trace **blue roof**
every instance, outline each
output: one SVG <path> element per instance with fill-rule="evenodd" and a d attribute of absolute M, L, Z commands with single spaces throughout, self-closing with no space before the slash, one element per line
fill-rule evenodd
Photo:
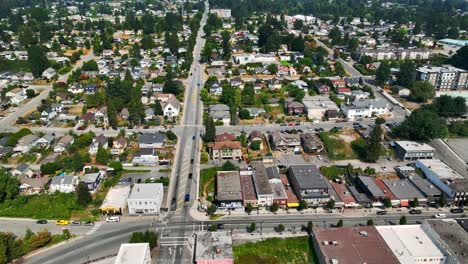
<path fill-rule="evenodd" d="M 445 38 L 447 39 L 443 39 L 439 40 L 440 43 L 449 44 L 447 45 L 463 46 L 468 45 L 468 40 L 460 40 Z"/>

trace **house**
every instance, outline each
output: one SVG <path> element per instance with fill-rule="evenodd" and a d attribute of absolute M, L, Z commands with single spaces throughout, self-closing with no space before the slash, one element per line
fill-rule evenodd
<path fill-rule="evenodd" d="M 386 195 L 382 189 L 378 187 L 374 180 L 370 177 L 361 175 L 355 178 L 355 185 L 363 192 L 374 202 L 373 205 L 376 206 L 380 206 L 384 205 L 381 202 L 385 199 Z"/>
<path fill-rule="evenodd" d="M 366 118 L 374 116 L 379 116 L 388 113 L 388 104 L 386 101 L 379 99 L 365 99 L 363 100 L 356 100 L 350 104 L 344 103 L 341 104 L 341 109 L 344 115 L 350 120 L 354 120 L 357 118 Z"/>
<path fill-rule="evenodd" d="M 107 106 L 103 106 L 94 114 L 94 118 L 97 122 L 106 124 L 108 123 Z"/>
<path fill-rule="evenodd" d="M 25 175 L 21 175 L 17 177 L 20 183 L 19 189 L 21 194 L 35 194 L 42 193 L 44 190 L 44 186 L 48 184 L 49 179 L 46 177 L 36 176 L 38 177 L 29 177 Z"/>
<path fill-rule="evenodd" d="M 216 104 L 214 105 L 210 105 L 209 107 L 209 111 L 210 115 L 216 123 L 217 122 L 223 122 L 224 125 L 229 125 L 231 120 L 230 117 L 231 117 L 230 110 L 229 106 L 228 106 L 224 104 Z"/>
<path fill-rule="evenodd" d="M 284 133 L 277 131 L 273 131 L 271 134 L 270 140 L 272 149 L 276 150 L 279 149 L 296 148 L 300 146 L 301 144 L 300 140 L 300 136 L 297 134 L 292 134 Z"/>
<path fill-rule="evenodd" d="M 62 153 L 70 146 L 74 143 L 74 137 L 70 135 L 66 135 L 60 139 L 54 147 L 54 152 L 57 153 Z"/>
<path fill-rule="evenodd" d="M 121 215 L 124 211 L 126 207 L 131 188 L 130 185 L 118 185 L 111 188 L 108 192 L 102 204 L 99 208 L 102 214 L 112 215 L 116 214 Z"/>
<path fill-rule="evenodd" d="M 14 176 L 18 176 L 23 175 L 29 177 L 29 178 L 33 176 L 34 172 L 31 170 L 29 165 L 25 163 L 19 164 L 16 168 L 11 171 L 11 174 Z"/>
<path fill-rule="evenodd" d="M 75 189 L 79 182 L 79 178 L 76 176 L 54 176 L 51 181 L 49 188 L 49 192 L 52 193 L 56 192 L 56 191 L 64 193 L 70 193 L 75 191 Z"/>
<path fill-rule="evenodd" d="M 315 89 L 317 90 L 319 94 L 328 94 L 330 91 L 330 87 L 326 85 L 321 82 L 315 82 L 314 85 Z"/>
<path fill-rule="evenodd" d="M 253 161 L 251 163 L 253 171 L 253 180 L 255 188 L 257 195 L 258 202 L 258 206 L 272 206 L 274 197 L 273 191 L 271 187 L 267 173 L 266 167 L 264 165 L 261 161 Z"/>
<path fill-rule="evenodd" d="M 360 85 L 360 79 L 358 78 L 345 78 L 346 86 L 351 87 L 359 87 Z"/>
<path fill-rule="evenodd" d="M 342 95 L 351 96 L 352 94 L 352 90 L 349 88 L 346 87 L 342 88 L 337 88 L 337 94 Z"/>
<path fill-rule="evenodd" d="M 213 160 L 220 160 L 229 159 L 238 160 L 242 159 L 242 147 L 240 142 L 238 141 L 226 141 L 224 142 L 219 142 L 209 143 L 208 148 L 209 146 L 209 151 L 210 155 Z"/>
<path fill-rule="evenodd" d="M 40 121 L 47 122 L 52 120 L 57 114 L 57 112 L 53 111 L 50 107 L 46 107 L 41 113 Z"/>
<path fill-rule="evenodd" d="M 81 123 L 88 123 L 93 121 L 94 120 L 95 114 L 91 112 L 87 112 L 89 113 L 84 114 L 81 119 L 80 122 Z"/>
<path fill-rule="evenodd" d="M 45 135 L 37 140 L 36 145 L 41 148 L 45 149 L 51 146 L 55 140 L 55 137 L 53 135 L 49 134 L 45 134 Z"/>
<path fill-rule="evenodd" d="M 100 171 L 99 172 L 93 173 L 88 173 L 83 176 L 83 181 L 87 186 L 90 191 L 92 191 L 96 189 L 104 176 L 104 173 Z"/>
<path fill-rule="evenodd" d="M 227 132 L 224 132 L 215 136 L 215 142 L 220 142 L 231 141 L 235 141 L 236 139 L 235 135 Z"/>
<path fill-rule="evenodd" d="M 209 85 L 209 90 L 210 94 L 212 94 L 218 96 L 222 95 L 223 87 L 219 84 L 220 83 L 214 82 Z"/>
<path fill-rule="evenodd" d="M 292 102 L 287 102 L 286 105 L 287 112 L 292 115 L 299 115 L 303 113 L 304 113 L 304 106 L 302 103 L 294 101 L 290 101 Z"/>
<path fill-rule="evenodd" d="M 407 88 L 402 86 L 396 85 L 392 87 L 392 91 L 395 95 L 396 94 L 401 97 L 409 97 L 411 93 L 410 89 Z"/>
<path fill-rule="evenodd" d="M 64 105 L 61 103 L 52 103 L 50 107 L 51 109 L 57 113 L 61 113 L 63 109 Z"/>
<path fill-rule="evenodd" d="M 154 111 L 155 110 L 151 108 L 147 108 L 147 110 L 146 108 L 144 112 L 145 114 L 145 118 L 144 118 L 146 122 L 153 120 L 155 116 Z"/>
<path fill-rule="evenodd" d="M 134 155 L 132 160 L 132 164 L 135 165 L 155 165 L 157 164 L 159 159 L 154 149 L 155 148 L 140 148 Z"/>
<path fill-rule="evenodd" d="M 394 150 L 397 158 L 403 161 L 406 160 L 431 159 L 435 157 L 435 149 L 429 145 L 425 143 L 420 143 L 412 141 L 394 141 L 395 146 Z"/>
<path fill-rule="evenodd" d="M 74 84 L 69 87 L 68 92 L 72 93 L 73 94 L 80 94 L 84 92 L 84 87 L 80 84 Z"/>
<path fill-rule="evenodd" d="M 129 112 L 127 108 L 123 108 L 121 111 L 120 115 L 122 119 L 127 120 L 129 116 Z"/>
<path fill-rule="evenodd" d="M 161 148 L 164 146 L 166 139 L 166 135 L 162 133 L 158 132 L 154 133 L 146 133 L 142 134 L 139 138 L 139 147 L 142 148 Z"/>
<path fill-rule="evenodd" d="M 329 187 L 328 180 L 322 175 L 320 171 L 316 166 L 312 165 L 295 165 L 291 166 L 288 172 L 288 177 L 291 183 L 293 189 L 299 200 L 305 200 L 308 205 L 316 205 L 325 203 L 329 201 L 331 197 L 329 193 Z"/>
<path fill-rule="evenodd" d="M 39 137 L 33 134 L 29 134 L 20 139 L 19 139 L 17 144 L 14 148 L 13 150 L 16 152 L 20 152 L 25 153 L 29 152 L 32 148 L 36 146 L 37 142 L 39 139 Z"/>
<path fill-rule="evenodd" d="M 255 141 L 259 141 L 262 142 L 263 140 L 263 134 L 262 132 L 258 130 L 255 130 L 250 133 L 249 132 L 248 141 L 251 143 Z"/>
<path fill-rule="evenodd" d="M 127 145 L 127 140 L 123 137 L 119 137 L 118 139 L 113 141 L 113 144 L 111 150 L 111 154 L 116 155 L 120 155 L 125 149 Z"/>
<path fill-rule="evenodd" d="M 133 187 L 127 200 L 129 215 L 159 215 L 161 206 L 163 199 L 163 183 L 142 183 L 144 184 L 136 183 Z"/>
<path fill-rule="evenodd" d="M 324 146 L 322 142 L 317 136 L 312 134 L 312 133 L 307 132 L 300 135 L 301 145 L 305 153 L 312 154 L 317 154 L 321 153 L 324 149 Z"/>
<path fill-rule="evenodd" d="M 218 210 L 223 211 L 228 211 L 243 212 L 244 210 L 242 191 L 239 172 L 237 171 L 218 171 L 216 177 L 216 194 L 215 198 Z"/>
<path fill-rule="evenodd" d="M 278 79 L 274 78 L 273 78 L 267 81 L 267 87 L 271 90 L 277 90 L 281 89 L 281 83 Z"/>
<path fill-rule="evenodd" d="M 56 74 L 56 73 L 55 69 L 51 68 L 47 68 L 42 74 L 42 78 L 46 79 L 47 80 L 51 80 Z"/>
<path fill-rule="evenodd" d="M 163 113 L 165 117 L 172 118 L 176 117 L 179 115 L 180 107 L 180 103 L 175 96 L 173 96 L 168 99 L 168 101 L 164 104 L 163 109 Z"/>
<path fill-rule="evenodd" d="M 249 111 L 250 116 L 255 118 L 261 115 L 266 113 L 265 109 L 256 107 L 252 107 L 248 108 L 243 108 L 248 111 Z"/>
<path fill-rule="evenodd" d="M 277 203 L 280 207 L 286 207 L 288 202 L 288 197 L 285 190 L 283 183 L 276 167 L 267 167 L 266 170 L 270 186 L 273 192 L 273 203 Z"/>
<path fill-rule="evenodd" d="M 105 136 L 101 134 L 101 135 L 94 137 L 88 151 L 91 155 L 97 154 L 99 146 L 100 146 L 105 149 L 109 148 L 108 147 L 108 138 Z"/>
<path fill-rule="evenodd" d="M 331 80 L 332 84 L 335 89 L 344 88 L 346 88 L 346 81 L 343 79 L 333 79 L 335 80 Z"/>

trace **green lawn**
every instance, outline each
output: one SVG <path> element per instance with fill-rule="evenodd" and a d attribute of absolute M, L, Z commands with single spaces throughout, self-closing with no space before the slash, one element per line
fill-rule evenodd
<path fill-rule="evenodd" d="M 328 156 L 331 160 L 335 160 L 354 159 L 357 157 L 353 151 L 350 145 L 346 143 L 343 139 L 338 138 L 338 134 L 331 132 L 322 132 L 318 135 L 324 144 L 328 154 Z"/>
<path fill-rule="evenodd" d="M 321 173 L 326 177 L 331 180 L 334 179 L 338 179 L 340 175 L 344 175 L 346 172 L 346 168 L 342 167 L 332 166 L 329 167 L 325 166 L 321 166 L 320 169 Z"/>
<path fill-rule="evenodd" d="M 77 204 L 76 198 L 74 193 L 57 193 L 55 194 L 45 194 L 26 196 L 20 196 L 12 200 L 6 200 L 4 203 L 0 204 L 0 216 L 9 217 L 17 217 L 41 219 L 69 219 L 74 212 L 79 212 L 85 210 Z"/>
<path fill-rule="evenodd" d="M 215 178 L 217 171 L 221 169 L 221 167 L 215 167 L 211 168 L 203 169 L 200 172 L 200 188 L 199 193 L 200 191 L 200 196 L 204 196 L 204 193 L 209 194 L 207 193 L 215 192 Z"/>
<path fill-rule="evenodd" d="M 308 237 L 304 236 L 305 237 L 295 237 L 282 239 L 278 238 L 272 238 L 255 243 L 250 242 L 245 244 L 238 245 L 233 247 L 235 263 L 244 264 L 287 264 L 285 263 L 292 264 L 317 263 L 315 253 Z"/>
<path fill-rule="evenodd" d="M 26 59 L 26 61 L 16 60 L 13 61 L 0 59 L 0 71 L 7 71 L 18 72 L 23 71 L 30 72 L 31 70 L 31 68 L 29 63 Z"/>

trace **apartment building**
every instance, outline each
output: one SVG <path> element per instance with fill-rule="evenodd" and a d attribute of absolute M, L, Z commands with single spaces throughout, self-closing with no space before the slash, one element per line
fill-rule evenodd
<path fill-rule="evenodd" d="M 417 68 L 417 74 L 416 79 L 420 81 L 427 81 L 434 85 L 435 89 L 440 91 L 457 90 L 464 90 L 468 89 L 468 71 L 454 67 L 450 65 L 444 65 L 440 67 L 430 66 L 425 66 Z"/>

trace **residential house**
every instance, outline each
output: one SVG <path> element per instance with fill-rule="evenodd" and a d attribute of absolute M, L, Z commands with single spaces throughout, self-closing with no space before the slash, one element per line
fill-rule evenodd
<path fill-rule="evenodd" d="M 322 175 L 320 171 L 316 166 L 312 165 L 295 165 L 290 167 L 288 173 L 288 177 L 291 183 L 293 189 L 299 200 L 305 200 L 309 206 L 310 205 L 315 206 L 319 204 L 323 204 L 329 201 L 331 197 L 329 193 L 329 186 L 327 178 Z"/>
<path fill-rule="evenodd" d="M 79 178 L 76 176 L 54 176 L 51 181 L 49 188 L 49 192 L 52 193 L 56 192 L 56 191 L 64 193 L 70 193 L 75 191 L 75 189 L 79 182 Z"/>
<path fill-rule="evenodd" d="M 166 135 L 162 133 L 158 132 L 154 132 L 156 133 L 146 133 L 142 134 L 139 138 L 139 147 L 142 148 L 163 148 L 166 140 Z"/>
<path fill-rule="evenodd" d="M 216 196 L 215 198 L 218 210 L 223 211 L 230 211 L 243 212 L 244 210 L 242 191 L 239 172 L 237 171 L 218 171 L 216 177 Z"/>
<path fill-rule="evenodd" d="M 315 82 L 314 85 L 315 89 L 317 90 L 319 94 L 328 94 L 330 91 L 330 87 L 326 85 L 321 82 Z"/>
<path fill-rule="evenodd" d="M 20 152 L 25 153 L 29 152 L 32 148 L 36 146 L 37 142 L 39 139 L 39 137 L 34 134 L 29 134 L 18 140 L 18 142 L 16 146 L 15 146 L 13 150 L 16 152 Z"/>
<path fill-rule="evenodd" d="M 332 84 L 335 89 L 344 88 L 346 88 L 346 81 L 343 79 L 333 79 L 335 80 L 331 80 Z"/>
<path fill-rule="evenodd" d="M 97 153 L 98 151 L 99 146 L 100 146 L 105 149 L 109 148 L 108 147 L 108 138 L 102 134 L 98 136 L 94 137 L 91 144 L 89 148 L 89 154 L 93 155 Z"/>
<path fill-rule="evenodd" d="M 301 145 L 300 136 L 297 134 L 292 134 L 284 133 L 277 131 L 273 131 L 270 138 L 271 145 L 272 149 L 276 150 L 279 149 L 296 148 L 300 146 Z"/>
<path fill-rule="evenodd" d="M 292 115 L 299 115 L 303 113 L 304 113 L 304 106 L 302 103 L 294 101 L 290 101 L 292 102 L 287 102 L 286 105 L 287 112 Z"/>
<path fill-rule="evenodd" d="M 215 122 L 223 122 L 224 125 L 229 125 L 231 120 L 230 117 L 231 117 L 230 110 L 229 106 L 228 106 L 224 104 L 216 104 L 214 105 L 210 105 L 209 108 L 209 113 Z"/>
<path fill-rule="evenodd" d="M 95 113 L 94 118 L 98 123 L 101 123 L 108 124 L 108 117 L 107 110 L 107 106 L 103 106 Z"/>
<path fill-rule="evenodd" d="M 146 122 L 153 120 L 155 116 L 154 109 L 152 108 L 147 108 L 147 110 L 146 108 L 144 112 L 145 114 L 145 118 L 144 118 Z"/>
<path fill-rule="evenodd" d="M 19 189 L 21 194 L 35 194 L 42 193 L 44 190 L 44 186 L 48 184 L 49 179 L 46 177 L 36 176 L 38 177 L 29 177 L 25 175 L 19 175 L 18 179 L 20 183 Z"/>
<path fill-rule="evenodd" d="M 158 157 L 154 149 L 155 148 L 140 148 L 134 155 L 132 160 L 132 164 L 135 165 L 156 165 L 158 162 Z"/>
<path fill-rule="evenodd" d="M 66 149 L 74 143 L 74 137 L 70 135 L 66 135 L 60 139 L 54 147 L 54 152 L 57 153 L 61 153 L 65 152 Z"/>
<path fill-rule="evenodd" d="M 210 155 L 213 160 L 220 160 L 229 159 L 238 160 L 242 159 L 242 147 L 240 142 L 238 141 L 226 141 L 224 142 L 218 142 L 210 143 L 208 146 Z"/>
<path fill-rule="evenodd" d="M 103 178 L 104 177 L 104 173 L 100 171 L 99 172 L 93 173 L 88 173 L 83 176 L 83 181 L 87 186 L 90 191 L 92 191 L 96 189 Z"/>
<path fill-rule="evenodd" d="M 172 118 L 176 117 L 179 115 L 180 107 L 180 103 L 175 96 L 171 96 L 168 101 L 164 104 L 163 109 L 163 113 L 165 117 Z"/>
<path fill-rule="evenodd" d="M 235 141 L 236 139 L 235 135 L 227 132 L 224 132 L 215 136 L 215 142 L 220 142 L 231 141 Z"/>
<path fill-rule="evenodd" d="M 248 141 L 251 143 L 255 141 L 259 141 L 262 142 L 264 137 L 262 132 L 258 130 L 255 130 L 250 133 L 249 132 Z"/>
<path fill-rule="evenodd" d="M 324 149 L 324 145 L 322 141 L 315 135 L 311 133 L 307 132 L 300 135 L 301 144 L 303 149 L 305 153 L 312 154 L 317 154 L 321 153 Z"/>
<path fill-rule="evenodd" d="M 118 155 L 122 154 L 125 149 L 127 145 L 127 140 L 123 137 L 119 137 L 118 139 L 113 141 L 113 144 L 111 150 L 111 154 L 116 155 Z"/>
<path fill-rule="evenodd" d="M 89 112 L 85 114 L 81 117 L 80 122 L 81 123 L 89 123 L 93 121 L 94 121 L 95 114 L 91 112 Z"/>
<path fill-rule="evenodd" d="M 47 80 L 51 80 L 56 74 L 56 73 L 55 69 L 51 68 L 47 68 L 42 74 L 42 78 L 46 79 Z"/>
<path fill-rule="evenodd" d="M 273 204 L 273 200 L 274 196 L 272 188 L 271 188 L 266 168 L 262 162 L 258 161 L 251 162 L 253 172 L 253 180 L 257 196 L 258 202 L 258 206 L 270 206 Z"/>
<path fill-rule="evenodd" d="M 303 103 L 307 112 L 307 118 L 314 120 L 321 120 L 325 117 L 331 119 L 337 117 L 339 114 L 339 107 L 327 96 L 318 95 L 320 96 L 307 96 L 303 98 Z"/>
<path fill-rule="evenodd" d="M 52 103 L 50 107 L 52 110 L 58 113 L 61 113 L 64 107 L 65 106 L 61 103 Z"/>
<path fill-rule="evenodd" d="M 365 99 L 363 100 L 356 100 L 350 104 L 344 103 L 341 104 L 341 109 L 343 113 L 349 120 L 353 120 L 359 118 L 366 118 L 374 116 L 379 116 L 388 113 L 388 104 L 386 101 L 378 99 Z"/>
<path fill-rule="evenodd" d="M 209 85 L 209 90 L 210 94 L 217 95 L 215 96 L 220 96 L 222 94 L 223 88 L 219 83 L 215 82 L 214 82 Z"/>
<path fill-rule="evenodd" d="M 243 108 L 248 111 L 249 111 L 250 116 L 255 118 L 266 113 L 265 109 L 256 107 L 251 107 L 249 108 Z"/>
<path fill-rule="evenodd" d="M 11 171 L 11 174 L 14 176 L 18 176 L 23 175 L 29 177 L 29 178 L 33 176 L 34 173 L 33 170 L 31 170 L 29 165 L 25 163 L 19 164 L 16 168 Z"/>
<path fill-rule="evenodd" d="M 57 112 L 53 111 L 50 107 L 46 107 L 41 113 L 40 121 L 47 122 L 52 120 L 57 114 Z"/>

